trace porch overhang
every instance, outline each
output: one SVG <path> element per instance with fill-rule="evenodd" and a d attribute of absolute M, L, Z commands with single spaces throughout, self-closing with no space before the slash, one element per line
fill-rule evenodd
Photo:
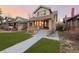
<path fill-rule="evenodd" d="M 34 21 L 45 20 L 50 20 L 52 18 L 52 14 L 50 15 L 38 17 L 33 17 L 28 20 L 30 21 Z"/>

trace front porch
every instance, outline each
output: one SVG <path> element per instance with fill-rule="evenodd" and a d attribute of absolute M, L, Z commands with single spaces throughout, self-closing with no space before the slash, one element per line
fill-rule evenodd
<path fill-rule="evenodd" d="M 33 26 L 34 28 L 41 29 L 49 29 L 49 20 L 37 20 L 30 22 L 30 26 Z"/>
<path fill-rule="evenodd" d="M 51 19 L 45 19 L 43 20 L 39 20 L 29 21 L 28 23 L 28 27 L 27 31 L 30 31 L 35 33 L 39 30 L 41 29 L 47 31 L 48 33 L 55 32 L 56 27 L 55 26 L 54 21 Z"/>

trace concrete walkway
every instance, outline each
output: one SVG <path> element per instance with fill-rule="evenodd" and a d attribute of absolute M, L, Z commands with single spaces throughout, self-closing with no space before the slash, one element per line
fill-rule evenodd
<path fill-rule="evenodd" d="M 55 32 L 48 36 L 43 37 L 46 38 L 54 40 L 59 40 L 59 38 L 58 31 Z"/>
<path fill-rule="evenodd" d="M 38 41 L 47 34 L 43 31 L 45 30 L 41 30 L 35 35 L 33 35 L 35 36 L 31 38 L 22 42 L 8 48 L 3 50 L 3 51 L 0 52 L 2 53 L 21 53 L 25 51 Z"/>

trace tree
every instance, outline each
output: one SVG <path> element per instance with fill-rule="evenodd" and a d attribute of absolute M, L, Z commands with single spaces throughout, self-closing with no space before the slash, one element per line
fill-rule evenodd
<path fill-rule="evenodd" d="M 2 11 L 0 7 L 0 24 L 2 24 L 3 19 L 2 15 L 1 17 Z"/>
<path fill-rule="evenodd" d="M 0 18 L 0 24 L 2 25 L 4 19 L 1 15 Z"/>

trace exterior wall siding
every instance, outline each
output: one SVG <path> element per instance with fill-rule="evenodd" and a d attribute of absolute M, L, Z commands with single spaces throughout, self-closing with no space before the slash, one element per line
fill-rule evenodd
<path fill-rule="evenodd" d="M 75 19 L 74 20 L 68 21 L 66 25 L 66 31 L 75 32 L 79 32 L 79 20 Z"/>

